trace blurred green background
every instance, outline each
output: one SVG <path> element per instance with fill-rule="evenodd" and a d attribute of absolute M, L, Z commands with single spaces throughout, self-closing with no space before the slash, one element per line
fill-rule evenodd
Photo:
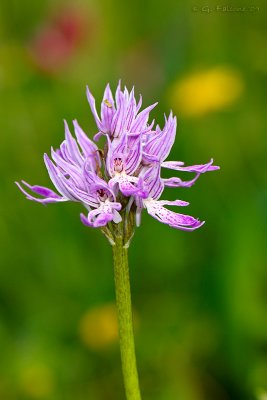
<path fill-rule="evenodd" d="M 185 161 L 187 165 L 206 162 L 212 157 L 222 170 L 202 176 L 193 188 L 168 190 L 163 198 L 190 200 L 188 213 L 207 221 L 203 228 L 192 233 L 173 230 L 144 214 L 141 227 L 137 229 L 130 251 L 131 276 L 136 332 L 137 355 L 143 399 L 150 400 L 267 400 L 267 285 L 266 240 L 267 228 L 266 117 L 266 6 L 263 1 L 222 4 L 215 2 L 143 1 L 127 2 L 123 0 L 78 1 L 40 0 L 0 0 L 0 109 L 1 143 L 0 298 L 0 400 L 102 400 L 124 399 L 121 373 L 114 302 L 113 274 L 110 247 L 99 231 L 84 227 L 79 220 L 80 205 L 69 203 L 44 207 L 26 200 L 14 184 L 15 180 L 24 179 L 30 183 L 51 186 L 42 158 L 43 153 L 59 145 L 63 138 L 63 117 L 70 121 L 76 117 L 90 137 L 97 131 L 86 100 L 85 87 L 89 85 L 99 104 L 106 83 L 110 82 L 114 91 L 119 78 L 129 87 L 135 85 L 136 93 L 142 93 L 145 106 L 159 100 L 159 105 L 151 114 L 162 124 L 164 112 L 173 109 L 179 120 L 177 139 L 169 159 Z M 243 11 L 224 10 L 223 6 L 247 6 Z"/>

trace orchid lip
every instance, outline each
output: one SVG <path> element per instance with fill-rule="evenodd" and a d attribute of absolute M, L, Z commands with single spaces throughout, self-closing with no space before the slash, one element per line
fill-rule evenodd
<path fill-rule="evenodd" d="M 122 158 L 118 157 L 114 158 L 114 172 L 120 173 L 124 171 L 124 167 Z"/>
<path fill-rule="evenodd" d="M 98 199 L 102 202 L 105 202 L 109 197 L 109 195 L 105 189 L 98 189 L 97 191 L 97 195 Z"/>

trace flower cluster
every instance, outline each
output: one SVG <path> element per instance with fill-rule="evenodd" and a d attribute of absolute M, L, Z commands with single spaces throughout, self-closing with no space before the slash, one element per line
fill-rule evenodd
<path fill-rule="evenodd" d="M 100 150 L 94 142 L 88 138 L 76 120 L 73 122 L 75 139 L 72 135 L 65 121 L 65 139 L 57 150 L 51 149 L 51 158 L 45 153 L 44 161 L 50 177 L 58 193 L 44 187 L 36 185 L 32 186 L 24 181 L 20 183 L 16 182 L 21 191 L 26 195 L 27 199 L 45 204 L 57 202 L 73 201 L 82 203 L 88 211 L 87 215 L 81 214 L 81 221 L 86 225 L 92 227 L 103 227 L 112 222 L 116 224 L 122 221 L 122 216 L 135 213 L 136 225 L 139 226 L 142 210 L 146 209 L 151 216 L 163 223 L 175 228 L 191 231 L 199 227 L 204 223 L 193 217 L 169 210 L 164 206 L 187 206 L 188 202 L 177 200 L 173 201 L 159 200 L 165 187 L 191 187 L 201 174 L 220 168 L 213 165 L 213 160 L 206 164 L 185 167 L 183 162 L 173 161 L 165 161 L 169 154 L 175 139 L 177 123 L 176 119 L 171 112 L 162 129 L 157 124 L 154 128 L 154 121 L 149 123 L 149 113 L 155 107 L 157 102 L 141 111 L 142 96 L 137 103 L 133 88 L 130 93 L 126 88 L 122 90 L 119 82 L 114 98 L 109 85 L 106 87 L 101 105 L 100 116 L 96 109 L 95 100 L 87 87 L 87 95 L 88 101 L 99 131 L 94 137 L 96 143 L 101 135 L 106 138 L 104 150 Z M 177 171 L 186 171 L 196 174 L 192 180 L 184 181 L 177 177 L 165 179 L 161 177 L 161 167 Z"/>

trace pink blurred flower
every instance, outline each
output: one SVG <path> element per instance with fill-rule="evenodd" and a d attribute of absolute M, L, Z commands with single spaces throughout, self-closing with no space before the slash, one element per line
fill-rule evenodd
<path fill-rule="evenodd" d="M 36 66 L 45 72 L 54 73 L 62 69 L 74 55 L 79 46 L 86 37 L 89 30 L 90 21 L 82 11 L 75 8 L 69 8 L 62 9 L 48 21 L 39 27 L 38 31 L 29 43 L 29 50 L 31 58 Z"/>

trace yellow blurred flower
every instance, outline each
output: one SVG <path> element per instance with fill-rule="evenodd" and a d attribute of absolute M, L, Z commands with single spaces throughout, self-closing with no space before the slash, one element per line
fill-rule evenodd
<path fill-rule="evenodd" d="M 117 319 L 116 308 L 114 304 L 107 304 L 90 309 L 82 318 L 79 325 L 79 334 L 82 342 L 92 349 L 96 350 L 101 349 L 117 341 L 118 337 L 118 324 Z"/>
<path fill-rule="evenodd" d="M 259 389 L 257 392 L 257 399 L 260 400 L 267 400 L 267 392 L 262 389 Z"/>
<path fill-rule="evenodd" d="M 244 87 L 243 80 L 238 72 L 230 68 L 220 66 L 209 70 L 195 73 L 176 82 L 171 90 L 171 105 L 174 110 L 188 117 L 201 116 L 210 112 L 222 109 L 231 104 L 239 98 L 243 91 Z"/>
<path fill-rule="evenodd" d="M 52 375 L 50 369 L 46 365 L 38 363 L 33 365 L 25 366 L 22 371 L 20 380 L 21 382 L 21 388 L 24 394 L 31 398 L 38 399 L 49 396 L 53 392 L 54 383 Z"/>

